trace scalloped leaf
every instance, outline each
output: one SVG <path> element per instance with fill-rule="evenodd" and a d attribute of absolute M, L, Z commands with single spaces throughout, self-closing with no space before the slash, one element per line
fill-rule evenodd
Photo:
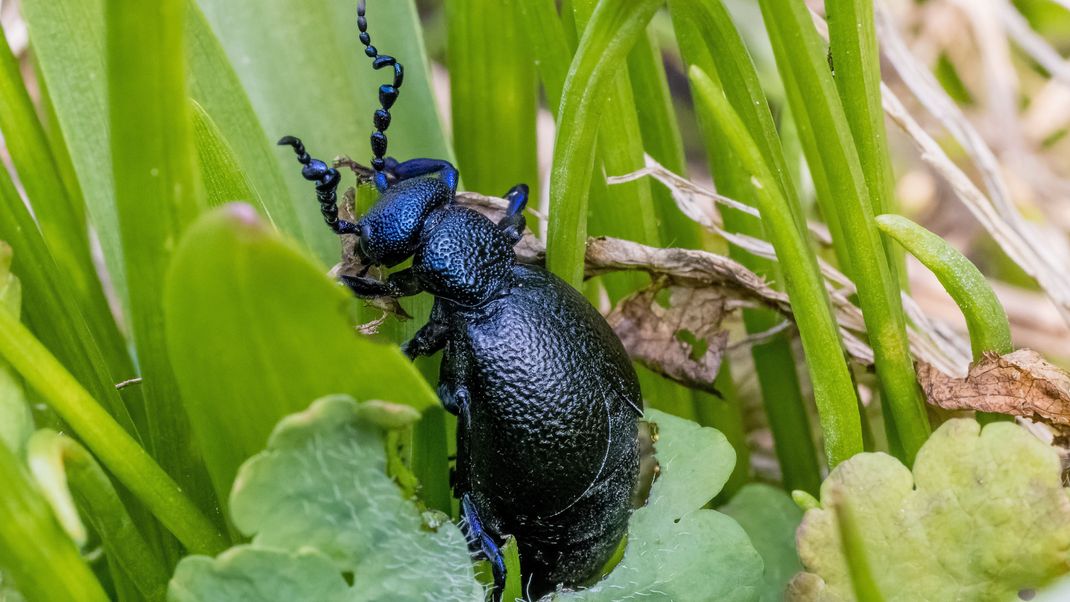
<path fill-rule="evenodd" d="M 721 490 L 731 473 L 735 462 L 735 453 L 725 437 L 716 430 L 654 410 L 647 410 L 647 419 L 657 424 L 658 438 L 655 451 L 660 467 L 659 477 L 653 486 L 647 505 L 635 511 L 630 521 L 627 546 L 621 563 L 604 579 L 586 590 L 557 594 L 555 600 L 562 602 L 640 600 L 706 601 L 757 600 L 762 586 L 763 562 L 744 531 L 733 519 L 719 512 L 702 508 Z"/>
<path fill-rule="evenodd" d="M 1054 450 L 1015 424 L 999 422 L 983 427 L 970 418 L 945 422 L 924 445 L 916 458 L 913 473 L 894 458 L 880 453 L 862 453 L 839 465 L 821 486 L 822 507 L 808 510 L 798 531 L 798 550 L 808 572 L 797 575 L 788 590 L 791 600 L 855 600 L 831 501 L 850 505 L 876 584 L 887 600 L 1011 600 L 1019 591 L 1035 589 L 1070 570 L 1070 496 L 1062 484 L 1060 459 Z"/>
<path fill-rule="evenodd" d="M 253 537 L 252 544 L 232 549 L 214 560 L 199 556 L 182 561 L 171 585 L 174 600 L 339 600 L 352 601 L 422 599 L 432 592 L 436 600 L 483 600 L 483 587 L 476 581 L 464 537 L 456 526 L 446 521 L 433 530 L 427 527 L 415 505 L 404 499 L 397 485 L 387 476 L 384 438 L 377 419 L 382 417 L 382 404 L 367 409 L 347 396 L 328 396 L 313 403 L 307 411 L 284 418 L 272 433 L 267 449 L 242 465 L 229 501 L 234 524 L 245 534 Z M 355 574 L 356 586 L 333 584 L 344 572 Z M 260 598 L 261 587 L 272 595 Z M 307 571 L 294 569 L 298 561 Z"/>
<path fill-rule="evenodd" d="M 803 569 L 795 548 L 795 534 L 804 514 L 785 491 L 765 484 L 753 483 L 745 486 L 725 505 L 718 509 L 736 520 L 746 532 L 764 561 L 765 575 L 760 598 L 762 602 L 781 602 L 788 583 L 796 573 Z"/>

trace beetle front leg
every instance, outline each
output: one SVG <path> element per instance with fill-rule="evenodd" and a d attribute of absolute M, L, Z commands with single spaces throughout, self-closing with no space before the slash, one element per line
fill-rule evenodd
<path fill-rule="evenodd" d="M 342 275 L 339 279 L 357 296 L 363 298 L 374 298 L 387 297 L 396 298 L 414 295 L 422 291 L 422 287 L 415 273 L 410 269 L 405 269 L 389 275 L 385 281 L 367 277 Z"/>
<path fill-rule="evenodd" d="M 401 349 L 410 360 L 422 356 L 429 356 L 442 349 L 446 344 L 449 331 L 449 326 L 444 306 L 440 300 L 435 299 L 428 322 L 408 341 L 402 344 Z"/>
<path fill-rule="evenodd" d="M 440 369 L 440 380 L 437 392 L 446 410 L 459 418 L 458 429 L 467 428 L 471 396 L 467 385 L 469 381 L 470 373 L 469 359 L 453 344 L 447 343 Z"/>

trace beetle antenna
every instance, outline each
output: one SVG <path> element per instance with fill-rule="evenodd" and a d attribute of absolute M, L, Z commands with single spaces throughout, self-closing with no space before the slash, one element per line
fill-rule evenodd
<path fill-rule="evenodd" d="M 375 70 L 393 66 L 394 75 L 392 84 L 381 85 L 379 89 L 379 99 L 381 107 L 374 114 L 373 121 L 376 131 L 371 134 L 371 145 L 373 153 L 372 166 L 375 171 L 374 177 L 377 188 L 382 191 L 387 188 L 387 179 L 384 169 L 386 165 L 387 138 L 385 133 L 391 122 L 389 110 L 396 101 L 404 76 L 404 68 L 394 57 L 378 53 L 377 48 L 371 45 L 371 38 L 367 31 L 367 20 L 365 16 L 366 0 L 359 0 L 357 9 L 359 36 L 361 43 L 365 45 L 365 54 L 372 59 L 372 65 Z"/>

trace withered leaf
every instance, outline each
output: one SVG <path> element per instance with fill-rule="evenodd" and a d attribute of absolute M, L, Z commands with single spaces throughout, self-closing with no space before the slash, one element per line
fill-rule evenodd
<path fill-rule="evenodd" d="M 627 297 L 611 312 L 607 319 L 632 358 L 650 369 L 686 386 L 718 394 L 713 384 L 718 372 L 727 343 L 728 333 L 719 327 L 726 313 L 726 297 L 715 288 L 701 288 L 669 287 L 669 307 L 661 307 L 656 298 L 661 286 L 656 285 Z"/>
<path fill-rule="evenodd" d="M 1046 361 L 1035 350 L 1021 349 L 1005 356 L 987 352 L 982 359 L 971 366 L 968 375 L 963 379 L 948 376 L 924 362 L 919 363 L 918 379 L 930 403 L 949 410 L 972 410 L 1013 415 L 1035 419 L 1055 425 L 1070 425 L 1070 374 Z"/>

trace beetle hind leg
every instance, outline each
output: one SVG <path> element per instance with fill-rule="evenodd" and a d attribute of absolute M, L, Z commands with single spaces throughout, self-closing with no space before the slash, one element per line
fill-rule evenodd
<path fill-rule="evenodd" d="M 493 537 L 485 531 L 477 510 L 469 494 L 465 493 L 461 498 L 462 522 L 462 529 L 472 551 L 488 560 L 491 565 L 494 581 L 495 600 L 499 599 L 504 588 L 506 575 L 504 557 L 499 546 Z"/>

